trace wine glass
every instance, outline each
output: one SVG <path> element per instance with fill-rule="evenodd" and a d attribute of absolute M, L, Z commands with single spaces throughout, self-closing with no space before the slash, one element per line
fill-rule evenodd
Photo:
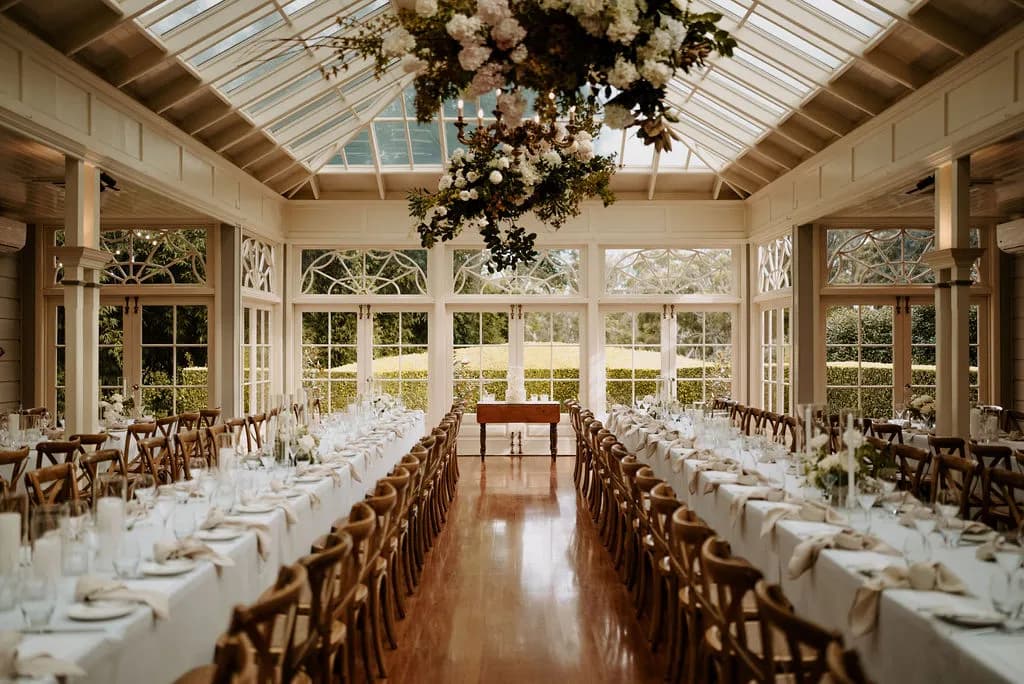
<path fill-rule="evenodd" d="M 154 505 L 154 509 L 161 523 L 162 528 L 166 529 L 169 519 L 177 504 L 176 497 L 173 489 L 168 489 L 161 486 L 158 490 L 156 499 Z"/>
<path fill-rule="evenodd" d="M 926 535 L 920 533 L 916 534 L 912 533 L 906 536 L 902 549 L 905 560 L 908 566 L 916 563 L 929 561 L 931 557 L 931 549 L 930 544 Z"/>
<path fill-rule="evenodd" d="M 871 510 L 881 493 L 882 489 L 874 478 L 863 477 L 856 481 L 856 495 L 857 501 L 864 512 L 865 516 L 866 531 L 870 533 L 872 520 Z"/>
<path fill-rule="evenodd" d="M 1020 568 L 1022 561 L 1022 548 L 1013 543 L 1003 536 L 996 539 L 994 554 L 997 562 L 1002 569 L 1007 573 L 1011 573 Z"/>
<path fill-rule="evenodd" d="M 1022 607 L 1024 607 L 1024 574 L 1019 571 L 1007 572 L 1000 569 L 991 573 L 989 586 L 990 598 L 993 608 L 1005 618 L 1004 627 L 1010 631 L 1016 631 L 1024 627 L 1024 622 L 1021 618 Z"/>
<path fill-rule="evenodd" d="M 134 494 L 136 498 L 144 508 L 149 509 L 156 497 L 156 487 L 154 478 L 150 475 L 144 473 L 135 475 Z"/>
<path fill-rule="evenodd" d="M 931 509 L 924 507 L 918 507 L 911 514 L 915 529 L 922 535 L 926 537 L 932 533 L 935 529 L 937 524 L 937 518 L 935 513 Z"/>
<path fill-rule="evenodd" d="M 176 540 L 181 541 L 193 535 L 196 529 L 196 513 L 187 506 L 179 506 L 173 513 L 173 530 Z"/>
<path fill-rule="evenodd" d="M 896 493 L 900 479 L 899 470 L 892 468 L 882 468 L 877 473 L 876 479 L 882 490 L 881 500 L 883 509 L 893 518 L 898 517 L 902 504 L 902 497 L 896 495 Z"/>
<path fill-rule="evenodd" d="M 135 579 L 139 577 L 139 570 L 141 562 L 141 551 L 138 540 L 135 535 L 127 534 L 121 534 L 113 565 L 117 577 L 123 579 Z"/>
<path fill-rule="evenodd" d="M 30 572 L 21 580 L 19 591 L 20 607 L 26 626 L 30 629 L 41 629 L 47 626 L 54 611 L 56 600 L 56 588 L 52 578 L 40 573 Z"/>

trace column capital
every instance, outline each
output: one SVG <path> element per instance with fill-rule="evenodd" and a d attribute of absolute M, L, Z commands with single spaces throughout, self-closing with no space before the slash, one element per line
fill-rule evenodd
<path fill-rule="evenodd" d="M 101 270 L 115 258 L 110 252 L 87 247 L 64 246 L 53 248 L 52 252 L 66 268 L 81 268 L 97 270 Z"/>
<path fill-rule="evenodd" d="M 921 261 L 931 266 L 933 270 L 965 268 L 970 269 L 978 258 L 986 251 L 982 248 L 949 248 L 927 252 L 921 257 Z"/>

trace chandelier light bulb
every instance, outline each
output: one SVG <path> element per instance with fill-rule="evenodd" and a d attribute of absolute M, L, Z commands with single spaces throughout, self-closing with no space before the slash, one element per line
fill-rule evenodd
<path fill-rule="evenodd" d="M 460 116 L 463 114 L 464 106 L 464 102 L 461 98 L 457 102 L 457 109 Z"/>

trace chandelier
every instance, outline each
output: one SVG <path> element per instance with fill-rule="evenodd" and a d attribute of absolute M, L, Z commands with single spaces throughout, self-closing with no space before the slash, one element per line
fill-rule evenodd
<path fill-rule="evenodd" d="M 525 147 L 529 149 L 538 149 L 548 147 L 563 149 L 569 148 L 576 144 L 576 135 L 582 128 L 577 119 L 575 105 L 568 108 L 568 122 L 564 125 L 557 121 L 554 105 L 556 95 L 552 92 L 547 95 L 548 107 L 540 107 L 531 119 L 521 120 L 511 124 L 507 122 L 501 109 L 497 108 L 492 111 L 495 121 L 487 125 L 484 124 L 484 110 L 480 107 L 477 112 L 476 128 L 467 134 L 466 130 L 470 125 L 464 117 L 464 99 L 457 100 L 457 118 L 454 124 L 458 132 L 457 139 L 465 145 L 478 145 L 482 143 L 480 137 L 485 136 L 497 142 L 504 142 L 516 147 Z M 583 116 L 593 118 L 593 107 L 589 107 Z M 499 89 L 495 91 L 497 101 L 501 101 L 504 93 Z"/>

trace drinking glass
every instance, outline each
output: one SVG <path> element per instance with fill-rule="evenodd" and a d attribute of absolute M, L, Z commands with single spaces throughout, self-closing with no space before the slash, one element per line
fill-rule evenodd
<path fill-rule="evenodd" d="M 62 574 L 69 576 L 79 576 L 88 573 L 92 553 L 89 536 L 94 534 L 92 517 L 89 505 L 83 501 L 70 501 L 65 504 L 65 509 L 61 517 L 61 550 Z"/>
<path fill-rule="evenodd" d="M 900 509 L 902 505 L 901 497 L 895 495 L 898 487 L 899 479 L 899 470 L 892 468 L 883 468 L 878 471 L 876 478 L 882 490 L 882 494 L 881 499 L 883 508 L 891 517 L 896 518 L 899 514 Z"/>
<path fill-rule="evenodd" d="M 140 577 L 141 551 L 138 539 L 135 535 L 122 534 L 113 563 L 116 576 L 122 579 L 134 579 Z"/>
<path fill-rule="evenodd" d="M 1001 537 L 997 539 L 995 546 L 995 557 L 998 564 L 1005 572 L 1010 573 L 1015 571 L 1021 566 L 1022 558 L 1022 548 L 1010 541 L 1005 537 Z"/>
<path fill-rule="evenodd" d="M 192 536 L 195 532 L 196 528 L 196 515 L 194 510 L 187 506 L 180 506 L 173 512 L 173 531 L 176 539 L 180 541 Z"/>
<path fill-rule="evenodd" d="M 35 573 L 29 573 L 21 580 L 19 594 L 21 611 L 27 627 L 31 629 L 39 629 L 45 627 L 49 622 L 54 610 L 56 599 L 56 590 L 55 585 L 51 578 Z"/>
<path fill-rule="evenodd" d="M 874 478 L 863 477 L 855 482 L 857 502 L 864 512 L 865 516 L 866 531 L 870 532 L 872 524 L 871 510 L 881 493 L 881 487 Z"/>
<path fill-rule="evenodd" d="M 175 508 L 177 503 L 175 494 L 173 488 L 169 489 L 165 489 L 165 487 L 159 487 L 154 505 L 154 509 L 161 523 L 163 528 L 166 528 L 171 515 Z"/>
<path fill-rule="evenodd" d="M 156 497 L 156 484 L 154 478 L 148 474 L 138 474 L 134 476 L 134 494 L 138 501 L 146 508 L 150 508 Z"/>
<path fill-rule="evenodd" d="M 926 535 L 920 533 L 916 534 L 912 533 L 907 535 L 902 549 L 905 560 L 908 565 L 920 562 L 928 562 L 931 558 L 931 547 Z"/>
<path fill-rule="evenodd" d="M 927 537 L 935 530 L 937 523 L 937 518 L 934 512 L 925 508 L 917 508 L 913 514 L 913 521 L 915 529 L 923 536 Z"/>
<path fill-rule="evenodd" d="M 1007 572 L 1001 569 L 991 573 L 989 586 L 990 598 L 994 609 L 1005 617 L 1004 627 L 1011 631 L 1016 631 L 1024 627 L 1021 614 L 1024 603 L 1024 573 L 1019 571 Z"/>
<path fill-rule="evenodd" d="M 235 488 L 230 481 L 225 479 L 218 484 L 214 492 L 212 499 L 212 505 L 225 513 L 229 513 L 235 504 L 236 494 Z"/>

